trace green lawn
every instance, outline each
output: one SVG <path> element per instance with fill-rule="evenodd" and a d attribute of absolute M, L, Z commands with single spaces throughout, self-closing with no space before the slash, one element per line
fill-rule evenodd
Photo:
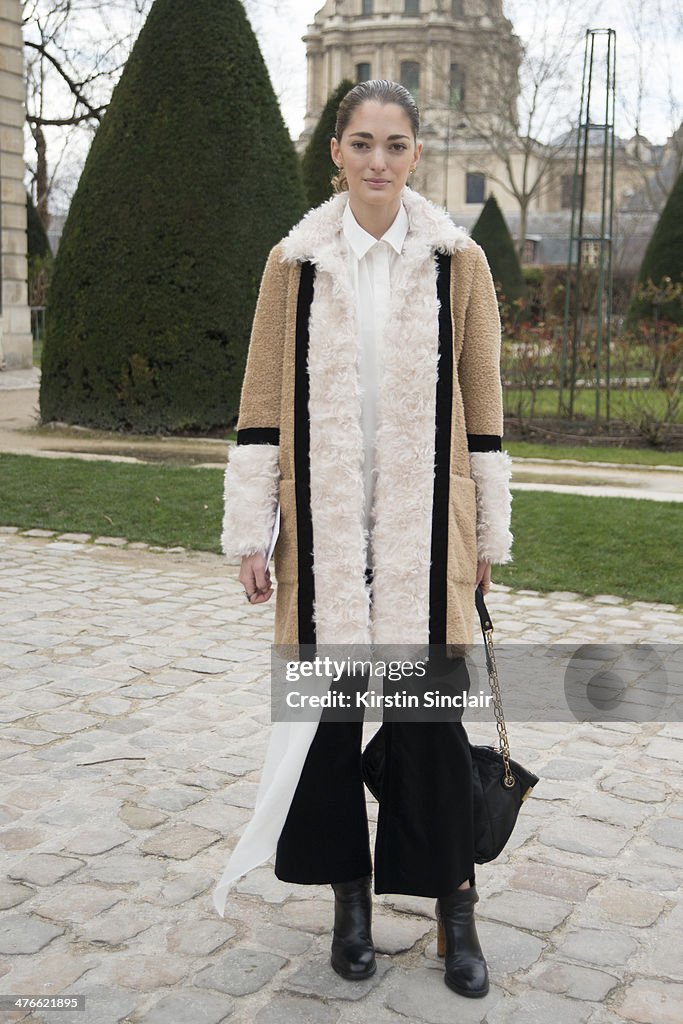
<path fill-rule="evenodd" d="M 222 510 L 222 470 L 179 468 L 156 465 L 140 465 L 0 454 L 0 524 L 126 537 L 130 540 L 165 546 L 181 545 L 201 550 L 218 551 Z"/>
<path fill-rule="evenodd" d="M 610 418 L 630 421 L 635 410 L 644 407 L 662 416 L 666 407 L 666 399 L 664 393 L 651 387 L 645 390 L 619 389 L 612 387 L 610 391 Z M 558 387 L 547 386 L 538 388 L 535 395 L 534 408 L 534 416 L 558 416 Z M 515 415 L 521 398 L 523 412 L 528 416 L 532 394 L 529 389 L 506 386 L 504 390 L 504 405 L 506 415 Z M 574 413 L 592 419 L 595 414 L 595 388 L 587 386 L 575 389 L 574 400 Z M 600 398 L 600 415 L 604 420 L 607 412 L 605 391 L 601 387 Z M 563 393 L 563 400 L 566 404 L 569 400 L 569 388 L 564 388 Z M 676 422 L 683 422 L 683 405 L 676 418 Z"/>
<path fill-rule="evenodd" d="M 625 464 L 678 466 L 683 467 L 683 451 L 665 452 L 650 448 L 636 448 L 632 449 L 598 445 L 560 446 L 530 442 L 504 440 L 504 448 L 514 457 L 557 459 L 573 459 L 587 462 L 592 461 Z"/>
<path fill-rule="evenodd" d="M 514 564 L 494 567 L 493 580 L 519 588 L 574 591 L 585 594 L 612 593 L 622 597 L 683 605 L 683 576 L 680 571 L 681 506 L 675 503 L 516 491 L 513 497 Z M 162 546 L 182 545 L 189 548 L 218 552 L 222 511 L 222 470 L 123 464 L 0 454 L 0 524 L 125 537 Z"/>
<path fill-rule="evenodd" d="M 513 491 L 514 564 L 493 567 L 493 580 L 518 588 L 573 591 L 589 595 L 604 593 L 619 595 L 627 599 L 653 601 L 683 605 L 683 574 L 679 571 L 683 518 L 683 508 L 680 504 L 639 499 L 607 498 L 533 491 Z"/>

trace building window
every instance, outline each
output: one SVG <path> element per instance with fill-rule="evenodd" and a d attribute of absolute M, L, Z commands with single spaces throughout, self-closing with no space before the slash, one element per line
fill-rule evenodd
<path fill-rule="evenodd" d="M 478 172 L 467 172 L 466 177 L 466 203 L 471 204 L 480 203 L 484 203 L 485 179 L 485 174 Z"/>
<path fill-rule="evenodd" d="M 370 80 L 371 76 L 371 66 L 369 62 L 364 63 L 360 63 L 356 65 L 356 82 L 361 82 Z"/>
<path fill-rule="evenodd" d="M 457 63 L 451 63 L 450 68 L 449 91 L 449 101 L 451 108 L 457 109 L 461 109 L 463 105 L 465 97 L 465 76 L 464 71 L 461 65 Z"/>
<path fill-rule="evenodd" d="M 601 245 L 600 241 L 590 240 L 584 240 L 581 245 L 582 261 L 583 265 L 593 265 L 597 266 L 599 264 Z"/>
<path fill-rule="evenodd" d="M 362 15 L 373 15 L 373 0 L 362 0 Z"/>
<path fill-rule="evenodd" d="M 401 83 L 413 96 L 417 101 L 419 93 L 420 83 L 420 66 L 418 62 L 408 61 L 402 61 L 400 67 L 400 79 Z"/>
<path fill-rule="evenodd" d="M 576 198 L 577 204 L 580 200 L 582 175 L 564 174 L 561 178 L 561 209 L 567 209 L 571 208 L 572 200 L 572 188 L 573 182 L 576 176 Z"/>
<path fill-rule="evenodd" d="M 420 5 L 419 0 L 405 0 L 405 4 L 404 13 L 408 15 L 420 15 Z"/>
<path fill-rule="evenodd" d="M 451 11 L 453 16 L 459 18 L 464 18 L 463 0 L 452 0 Z"/>
<path fill-rule="evenodd" d="M 522 263 L 527 264 L 532 264 L 536 262 L 537 242 L 535 239 L 526 238 L 523 245 L 522 256 Z"/>

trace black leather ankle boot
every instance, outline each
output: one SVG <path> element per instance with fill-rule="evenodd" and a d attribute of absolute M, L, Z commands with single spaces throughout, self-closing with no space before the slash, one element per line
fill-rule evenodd
<path fill-rule="evenodd" d="M 487 965 L 479 941 L 474 920 L 474 906 L 480 900 L 474 885 L 467 889 L 458 890 L 452 895 L 437 899 L 436 906 L 438 929 L 437 954 L 445 957 L 445 984 L 460 995 L 476 998 L 485 996 L 489 990 L 489 981 Z"/>
<path fill-rule="evenodd" d="M 363 980 L 373 975 L 377 969 L 374 946 L 371 933 L 372 908 L 371 887 L 372 875 L 351 881 L 331 884 L 335 894 L 335 913 L 331 960 L 331 965 L 338 974 L 347 980 Z"/>

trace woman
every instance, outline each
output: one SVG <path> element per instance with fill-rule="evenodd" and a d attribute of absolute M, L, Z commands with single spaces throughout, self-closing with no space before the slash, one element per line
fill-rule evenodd
<path fill-rule="evenodd" d="M 358 84 L 341 101 L 330 155 L 339 168 L 333 198 L 310 211 L 271 252 L 262 279 L 244 380 L 237 434 L 225 477 L 224 553 L 242 559 L 239 578 L 252 605 L 268 601 L 274 592 L 266 560 L 279 501 L 282 520 L 274 554 L 277 583 L 275 645 L 435 645 L 460 652 L 473 642 L 475 586 L 490 589 L 491 564 L 511 561 L 511 459 L 502 449 L 503 415 L 500 370 L 500 324 L 496 294 L 485 254 L 448 215 L 406 184 L 420 159 L 419 114 L 412 95 L 398 83 L 375 80 Z M 213 896 L 219 914 L 233 880 L 274 855 L 276 877 L 300 884 L 331 884 L 336 895 L 331 966 L 348 980 L 367 978 L 377 969 L 371 932 L 372 862 L 360 760 L 363 721 L 330 721 L 325 714 L 316 722 L 274 722 L 254 813 Z M 386 722 L 386 764 L 378 817 L 374 868 L 376 893 L 403 893 L 436 898 L 440 952 L 446 951 L 446 984 L 464 996 L 479 997 L 489 990 L 487 966 L 476 933 L 471 761 L 465 730 L 459 721 L 401 722 Z"/>

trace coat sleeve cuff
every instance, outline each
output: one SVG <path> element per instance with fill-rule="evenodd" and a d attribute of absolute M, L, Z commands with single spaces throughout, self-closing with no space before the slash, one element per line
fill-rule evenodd
<path fill-rule="evenodd" d="M 240 444 L 232 446 L 224 478 L 224 509 L 221 540 L 222 553 L 229 558 L 235 559 L 260 552 L 268 552 L 276 515 L 279 492 L 279 446 L 268 444 Z"/>
<path fill-rule="evenodd" d="M 471 475 L 476 484 L 477 520 L 477 539 L 478 559 L 500 564 L 511 562 L 513 537 L 510 530 L 512 494 L 510 488 L 510 482 L 512 474 L 512 459 L 507 451 L 480 451 L 469 453 Z"/>

